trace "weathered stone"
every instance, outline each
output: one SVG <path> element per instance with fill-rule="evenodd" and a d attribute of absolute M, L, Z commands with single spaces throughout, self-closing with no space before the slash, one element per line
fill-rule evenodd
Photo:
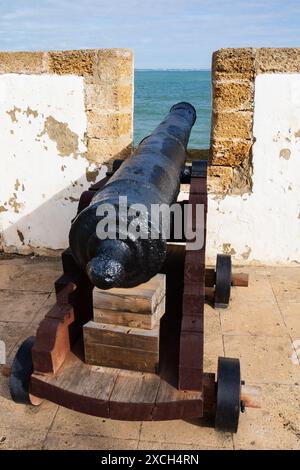
<path fill-rule="evenodd" d="M 232 167 L 218 166 L 208 166 L 208 178 L 207 182 L 208 192 L 215 194 L 225 194 L 229 192 L 232 183 L 233 171 Z"/>
<path fill-rule="evenodd" d="M 253 112 L 243 112 L 226 112 L 212 113 L 212 133 L 213 139 L 221 138 L 226 139 L 236 138 L 241 139 L 247 140 L 252 138 Z"/>
<path fill-rule="evenodd" d="M 105 82 L 109 83 L 114 82 L 128 84 L 133 82 L 133 54 L 131 50 L 125 49 L 102 49 L 97 51 L 97 64 L 93 79 L 95 83 L 98 81 Z"/>
<path fill-rule="evenodd" d="M 212 62 L 213 78 L 214 80 L 229 79 L 250 79 L 254 78 L 255 72 L 255 50 L 251 48 L 230 48 L 226 49 L 221 49 L 213 53 Z"/>
<path fill-rule="evenodd" d="M 249 160 L 244 160 L 242 164 L 233 168 L 233 174 L 230 193 L 233 194 L 238 194 L 251 193 L 253 184 L 252 181 L 252 162 L 249 158 Z"/>
<path fill-rule="evenodd" d="M 25 73 L 29 74 L 46 72 L 46 53 L 42 52 L 0 52 L 0 73 Z"/>
<path fill-rule="evenodd" d="M 245 141 L 227 140 L 221 140 L 216 139 L 212 143 L 211 161 L 212 165 L 216 165 L 235 166 L 239 165 L 245 160 L 249 160 L 251 155 L 252 141 L 250 140 Z"/>
<path fill-rule="evenodd" d="M 81 75 L 92 74 L 96 66 L 96 50 L 71 50 L 69 51 L 56 51 L 48 53 L 48 68 L 50 73 L 59 74 L 72 74 Z"/>
<path fill-rule="evenodd" d="M 228 82 L 216 82 L 213 87 L 213 105 L 215 111 L 226 111 L 230 110 L 243 111 L 252 111 L 253 107 L 253 102 L 254 88 L 252 82 L 249 80 L 240 83 Z"/>
<path fill-rule="evenodd" d="M 251 150 L 253 139 L 252 127 L 253 123 L 254 93 L 254 80 L 256 72 L 256 49 L 248 48 L 238 48 L 234 49 L 222 49 L 213 53 L 213 100 L 211 152 L 211 162 L 214 166 L 210 166 L 211 178 L 211 192 L 227 194 L 241 194 L 250 190 L 252 185 L 251 178 L 252 173 L 251 160 Z M 220 173 L 220 168 L 224 168 L 224 172 Z"/>
<path fill-rule="evenodd" d="M 88 121 L 87 132 L 88 137 L 104 138 L 117 137 L 125 135 L 132 135 L 132 113 L 100 113 L 96 111 L 88 111 L 87 114 Z"/>
<path fill-rule="evenodd" d="M 133 84 L 131 83 L 127 85 L 114 85 L 105 83 L 103 84 L 85 83 L 85 102 L 87 110 L 104 109 L 108 111 L 123 111 L 127 110 L 132 112 L 133 96 Z"/>
<path fill-rule="evenodd" d="M 230 191 L 230 194 L 236 195 L 248 193 L 252 192 L 252 185 L 253 187 L 252 178 L 252 166 L 251 161 L 245 161 L 244 166 L 242 165 L 233 168 L 233 174 Z"/>
<path fill-rule="evenodd" d="M 292 73 L 300 73 L 300 48 L 261 48 L 257 49 L 256 62 L 256 72 L 259 73 L 275 72 Z"/>
<path fill-rule="evenodd" d="M 100 163 L 107 164 L 110 168 L 112 164 L 115 159 L 124 158 L 128 157 L 132 152 L 132 141 L 130 137 L 126 136 L 121 138 L 113 138 L 105 139 L 89 138 L 87 142 L 87 149 L 88 147 L 87 156 L 88 160 L 96 163 Z"/>

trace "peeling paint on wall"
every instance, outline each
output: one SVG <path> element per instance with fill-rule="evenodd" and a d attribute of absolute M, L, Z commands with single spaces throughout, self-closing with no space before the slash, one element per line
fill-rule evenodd
<path fill-rule="evenodd" d="M 15 105 L 14 108 L 9 111 L 6 111 L 6 112 L 10 117 L 12 122 L 15 123 L 13 122 L 18 122 L 16 115 L 16 111 L 17 112 L 21 113 L 21 109 L 16 107 Z"/>
<path fill-rule="evenodd" d="M 223 243 L 223 252 L 224 254 L 228 254 L 232 255 L 236 254 L 236 253 L 235 249 L 231 247 L 231 243 Z"/>
<path fill-rule="evenodd" d="M 0 87 L 5 91 L 0 106 L 1 129 L 0 136 L 0 148 L 5 149 L 1 154 L 0 165 L 0 173 L 6 175 L 0 187 L 0 229 L 2 229 L 2 242 L 7 250 L 18 250 L 23 253 L 30 253 L 35 250 L 49 249 L 55 250 L 67 247 L 70 222 L 76 214 L 79 197 L 83 190 L 89 187 L 90 181 L 105 175 L 105 166 L 100 171 L 99 166 L 91 165 L 86 156 L 85 138 L 87 130 L 87 118 L 84 101 L 84 78 L 77 76 L 0 74 Z"/>
<path fill-rule="evenodd" d="M 291 151 L 288 149 L 281 149 L 279 154 L 280 158 L 282 158 L 286 160 L 289 160 L 291 155 Z"/>
<path fill-rule="evenodd" d="M 99 169 L 93 169 L 87 168 L 86 171 L 86 178 L 88 182 L 95 182 L 97 177 L 98 177 L 99 173 Z"/>
<path fill-rule="evenodd" d="M 67 123 L 58 121 L 52 116 L 48 116 L 45 121 L 43 131 L 36 137 L 41 137 L 46 134 L 48 135 L 50 139 L 56 143 L 58 152 L 61 157 L 73 155 L 76 159 L 79 153 L 78 146 L 78 135 L 70 129 Z"/>
<path fill-rule="evenodd" d="M 246 247 L 246 249 L 241 255 L 244 260 L 247 260 L 249 257 L 251 253 L 251 249 L 250 247 L 246 245 L 245 249 Z"/>
<path fill-rule="evenodd" d="M 14 185 L 16 192 L 20 186 L 20 183 L 17 177 L 15 184 L 15 187 Z"/>
<path fill-rule="evenodd" d="M 28 106 L 26 110 L 25 112 L 24 110 L 24 115 L 25 113 L 27 117 L 33 116 L 33 118 L 36 118 L 38 116 L 38 112 L 37 110 L 33 110 Z"/>
<path fill-rule="evenodd" d="M 35 118 L 38 116 L 38 111 L 36 110 L 31 109 L 28 105 L 27 108 L 28 109 L 22 110 L 21 108 L 14 106 L 14 108 L 8 111 L 5 112 L 10 116 L 12 123 L 14 123 L 18 122 L 18 120 L 16 114 L 17 113 L 19 113 L 25 115 L 29 118 L 31 115 L 34 119 Z M 31 121 L 28 122 L 31 123 Z"/>
<path fill-rule="evenodd" d="M 13 193 L 13 197 L 12 195 L 8 200 L 8 205 L 12 208 L 15 213 L 19 213 L 21 209 L 23 206 L 23 204 L 18 202 L 17 199 L 17 194 L 15 193 Z"/>

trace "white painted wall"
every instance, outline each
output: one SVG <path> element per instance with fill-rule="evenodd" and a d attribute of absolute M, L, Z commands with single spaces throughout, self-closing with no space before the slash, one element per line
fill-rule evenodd
<path fill-rule="evenodd" d="M 207 254 L 210 261 L 214 260 L 217 253 L 223 251 L 223 244 L 227 244 L 226 249 L 235 253 L 233 258 L 236 263 L 260 262 L 270 264 L 300 262 L 300 74 L 263 74 L 256 77 L 255 86 L 254 133 L 256 140 L 253 149 L 253 194 L 241 196 L 228 196 L 223 199 L 215 199 L 213 195 L 209 197 Z"/>
<path fill-rule="evenodd" d="M 2 235 L 2 245 L 5 251 L 18 251 L 24 253 L 32 251 L 54 250 L 66 247 L 70 223 L 76 212 L 79 195 L 91 184 L 87 181 L 86 170 L 96 169 L 87 160 L 84 154 L 86 152 L 85 137 L 87 122 L 84 106 L 84 93 L 83 78 L 72 75 L 57 76 L 53 75 L 29 75 L 5 74 L 0 76 L 0 173 L 1 177 L 0 192 L 0 231 Z M 55 134 L 57 129 L 65 133 L 65 138 Z M 64 139 L 67 144 L 64 148 Z"/>
<path fill-rule="evenodd" d="M 0 172 L 1 176 L 0 195 L 0 230 L 2 234 L 2 245 L 5 251 L 40 252 L 66 247 L 70 222 L 75 213 L 81 192 L 89 186 L 85 171 L 95 169 L 86 159 L 85 133 L 87 125 L 84 107 L 83 77 L 72 76 L 0 74 Z M 253 150 L 253 193 L 242 196 L 228 196 L 221 200 L 210 194 L 209 201 L 207 249 L 208 261 L 214 263 L 217 252 L 232 251 L 234 263 L 266 263 L 270 264 L 300 262 L 300 74 L 265 74 L 257 76 L 255 87 L 254 135 L 256 139 Z M 75 152 L 61 149 L 62 142 L 57 142 L 55 135 L 44 128 L 49 119 L 65 128 L 68 135 L 78 136 L 78 148 Z M 104 166 L 97 178 L 104 176 Z"/>

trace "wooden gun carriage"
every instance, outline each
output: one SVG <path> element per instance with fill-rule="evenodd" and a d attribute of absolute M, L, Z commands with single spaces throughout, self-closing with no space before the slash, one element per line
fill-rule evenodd
<path fill-rule="evenodd" d="M 10 376 L 10 389 L 13 400 L 20 403 L 39 404 L 45 399 L 74 410 L 96 416 L 121 420 L 149 420 L 196 419 L 203 425 L 212 425 L 221 431 L 237 432 L 240 413 L 247 407 L 260 407 L 260 392 L 258 388 L 246 386 L 241 378 L 239 359 L 219 357 L 217 374 L 204 372 L 204 319 L 205 287 L 214 287 L 214 308 L 225 308 L 229 302 L 231 285 L 248 286 L 248 279 L 245 274 L 232 274 L 230 256 L 222 254 L 217 257 L 216 269 L 205 268 L 205 250 L 207 207 L 207 163 L 203 161 L 194 161 L 191 166 L 186 166 L 181 174 L 181 182 L 189 184 L 189 199 L 180 203 L 191 205 L 193 215 L 197 204 L 204 205 L 204 242 L 203 247 L 190 251 L 171 234 L 168 242 L 166 259 L 159 272 L 166 281 L 164 314 L 159 320 L 157 351 L 153 349 L 153 342 L 147 331 L 131 357 L 138 362 L 139 349 L 151 343 L 148 357 L 160 357 L 155 370 L 118 366 L 120 362 L 128 360 L 128 345 L 131 340 L 122 327 L 117 330 L 109 330 L 109 341 L 102 351 L 115 351 L 117 362 L 87 363 L 84 332 L 87 324 L 94 320 L 93 290 L 94 286 L 84 270 L 78 266 L 69 247 L 62 254 L 63 275 L 55 282 L 56 303 L 50 310 L 40 324 L 35 337 L 30 337 L 20 346 L 13 363 Z M 79 215 L 89 206 L 95 194 L 107 183 L 123 163 L 116 160 L 112 171 L 104 179 L 93 185 L 80 198 L 78 209 Z M 194 216 L 188 222 L 192 227 L 196 223 Z M 114 331 L 121 331 L 122 335 L 114 335 Z M 119 338 L 125 336 L 125 342 L 121 343 Z"/>

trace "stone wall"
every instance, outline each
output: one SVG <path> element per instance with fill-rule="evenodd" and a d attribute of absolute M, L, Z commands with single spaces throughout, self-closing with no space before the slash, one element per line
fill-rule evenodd
<path fill-rule="evenodd" d="M 258 49 L 248 48 L 222 49 L 214 53 L 212 59 L 212 75 L 213 87 L 211 141 L 211 149 L 210 188 L 213 193 L 240 194 L 251 192 L 252 188 L 252 147 L 254 142 L 253 129 L 254 103 L 255 83 L 257 75 L 267 73 L 300 73 L 300 49 L 280 48 L 262 48 Z"/>
<path fill-rule="evenodd" d="M 1 121 L 0 144 L 1 151 L 0 168 L 1 176 L 0 199 L 0 214 L 1 248 L 5 251 L 24 253 L 47 253 L 66 247 L 70 222 L 76 213 L 79 196 L 91 183 L 105 174 L 106 169 L 115 158 L 128 156 L 132 152 L 133 129 L 133 57 L 131 51 L 124 49 L 102 49 L 96 50 L 0 53 L 0 117 Z"/>
<path fill-rule="evenodd" d="M 213 54 L 213 104 L 209 182 L 208 240 L 207 251 L 208 260 L 213 262 L 218 252 L 232 253 L 234 263 L 300 264 L 300 134 L 300 49 L 248 49 L 223 49 Z"/>

